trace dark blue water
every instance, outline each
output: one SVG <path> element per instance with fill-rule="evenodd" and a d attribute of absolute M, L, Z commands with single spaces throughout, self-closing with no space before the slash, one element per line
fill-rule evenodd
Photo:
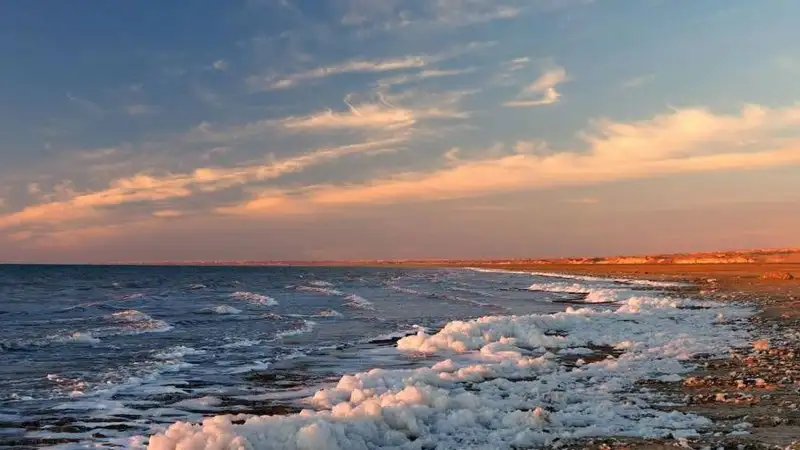
<path fill-rule="evenodd" d="M 248 413 L 265 414 L 295 411 L 293 401 L 346 374 L 378 367 L 412 367 L 425 361 L 395 351 L 394 340 L 421 327 L 434 330 L 450 321 L 489 315 L 542 313 L 563 310 L 563 305 L 550 302 L 560 294 L 526 290 L 537 277 L 452 269 L 312 268 L 57 266 L 0 266 L 0 447 L 33 448 L 49 444 L 78 449 L 90 444 L 112 446 L 131 435 L 147 434 L 177 420 L 200 420 L 205 415 Z"/>

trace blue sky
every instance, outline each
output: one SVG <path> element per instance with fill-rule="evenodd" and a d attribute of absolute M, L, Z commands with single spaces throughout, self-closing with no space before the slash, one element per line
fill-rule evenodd
<path fill-rule="evenodd" d="M 200 0 L 193 2 L 0 2 L 0 136 L 0 259 L 34 261 L 102 261 L 208 259 L 272 259 L 553 256 L 795 245 L 800 213 L 800 31 L 796 26 L 800 3 L 789 1 L 430 0 Z"/>

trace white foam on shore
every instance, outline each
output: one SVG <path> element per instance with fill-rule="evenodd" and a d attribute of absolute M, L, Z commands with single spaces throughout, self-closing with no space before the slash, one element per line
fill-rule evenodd
<path fill-rule="evenodd" d="M 249 303 L 264 306 L 277 306 L 278 302 L 274 299 L 266 295 L 249 292 L 240 291 L 230 294 L 230 297 L 239 300 L 245 301 Z"/>
<path fill-rule="evenodd" d="M 686 309 L 698 302 L 653 296 L 620 299 L 617 309 L 569 308 L 563 313 L 514 316 L 488 316 L 473 320 L 451 322 L 434 335 L 422 331 L 399 340 L 397 346 L 400 351 L 439 357 L 438 362 L 420 369 L 389 370 L 377 369 L 343 377 L 334 388 L 322 389 L 305 401 L 315 408 L 295 415 L 250 417 L 242 424 L 234 424 L 230 416 L 209 417 L 200 424 L 178 422 L 149 439 L 150 450 L 228 448 L 292 449 L 351 449 L 488 448 L 531 447 L 551 444 L 554 440 L 596 436 L 679 437 L 691 436 L 711 422 L 696 415 L 653 409 L 637 391 L 634 382 L 645 379 L 673 380 L 690 369 L 689 358 L 700 353 L 724 355 L 731 346 L 744 345 L 750 340 L 746 330 L 736 324 L 754 312 L 740 306 L 703 302 L 708 309 Z M 578 365 L 565 364 L 555 353 L 584 354 L 599 346 L 615 348 L 621 354 L 596 362 Z M 722 313 L 728 321 L 721 323 L 716 318 Z"/>

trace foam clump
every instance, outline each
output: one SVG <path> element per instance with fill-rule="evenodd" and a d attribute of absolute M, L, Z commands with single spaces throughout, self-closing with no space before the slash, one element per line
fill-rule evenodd
<path fill-rule="evenodd" d="M 653 297 L 637 297 L 620 301 L 616 310 L 570 309 L 552 315 L 490 316 L 468 321 L 452 321 L 432 335 L 422 331 L 397 341 L 398 351 L 440 356 L 431 366 L 415 369 L 377 369 L 342 377 L 335 387 L 320 390 L 304 401 L 314 409 L 287 416 L 255 416 L 240 423 L 232 416 L 213 416 L 196 425 L 179 421 L 149 439 L 150 450 L 194 450 L 248 448 L 271 449 L 364 450 L 378 448 L 411 449 L 428 448 L 499 448 L 541 446 L 562 439 L 615 435 L 649 438 L 670 435 L 691 436 L 711 422 L 693 414 L 655 410 L 635 394 L 634 383 L 644 379 L 674 380 L 691 368 L 684 361 L 699 353 L 722 354 L 732 345 L 748 343 L 746 332 L 727 324 L 714 323 L 719 312 L 733 319 L 749 317 L 751 310 L 735 306 L 706 303 L 704 309 L 686 308 L 690 301 Z M 561 360 L 562 356 L 589 354 L 599 348 L 615 349 L 606 358 L 572 365 Z"/>

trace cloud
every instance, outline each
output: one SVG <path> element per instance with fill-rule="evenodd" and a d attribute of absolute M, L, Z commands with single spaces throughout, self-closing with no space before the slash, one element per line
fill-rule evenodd
<path fill-rule="evenodd" d="M 68 100 L 82 110 L 89 114 L 97 116 L 101 116 L 105 113 L 105 109 L 98 104 L 85 98 L 79 97 L 68 92 L 66 96 Z"/>
<path fill-rule="evenodd" d="M 382 88 L 390 88 L 395 86 L 407 84 L 432 78 L 455 76 L 461 75 L 474 72 L 476 70 L 473 66 L 469 68 L 446 70 L 435 69 L 423 70 L 412 74 L 400 75 L 379 80 L 375 83 Z"/>
<path fill-rule="evenodd" d="M 529 57 L 520 57 L 507 62 L 506 65 L 509 71 L 516 71 L 521 70 L 529 65 L 530 61 L 531 61 Z"/>
<path fill-rule="evenodd" d="M 287 75 L 250 76 L 245 80 L 254 92 L 291 89 L 312 81 L 338 75 L 357 73 L 379 73 L 405 71 L 424 68 L 432 64 L 455 58 L 495 46 L 496 42 L 474 42 L 458 45 L 448 50 L 433 54 L 426 54 L 408 55 L 400 57 L 379 59 L 353 59 L 327 66 L 323 66 Z M 440 75 L 445 76 L 444 72 L 433 69 L 427 73 L 428 77 Z"/>
<path fill-rule="evenodd" d="M 222 71 L 226 71 L 229 67 L 229 63 L 225 60 L 221 59 L 216 61 L 212 64 L 212 68 L 215 70 Z"/>
<path fill-rule="evenodd" d="M 121 151 L 115 147 L 107 147 L 105 148 L 100 148 L 89 150 L 82 151 L 78 153 L 78 158 L 85 160 L 98 160 L 107 158 L 117 154 Z"/>
<path fill-rule="evenodd" d="M 133 116 L 139 116 L 156 114 L 158 112 L 158 108 L 156 106 L 143 104 L 136 104 L 125 107 L 125 110 L 128 115 Z"/>
<path fill-rule="evenodd" d="M 506 20 L 518 17 L 524 11 L 523 2 L 500 2 L 493 0 L 445 0 L 427 1 L 383 0 L 379 2 L 364 0 L 349 0 L 345 2 L 345 12 L 341 21 L 342 25 L 358 28 L 361 33 L 376 31 L 399 31 L 414 27 L 425 30 L 434 30 L 479 24 L 499 20 Z"/>
<path fill-rule="evenodd" d="M 254 182 L 260 182 L 278 178 L 286 174 L 299 172 L 309 167 L 351 154 L 383 150 L 394 147 L 403 141 L 398 138 L 390 138 L 349 145 L 320 149 L 298 156 L 245 166 L 231 167 L 213 167 L 199 168 L 187 173 L 165 175 L 160 177 L 142 173 L 111 181 L 107 188 L 97 191 L 80 193 L 66 192 L 67 199 L 29 206 L 21 210 L 0 217 L 0 229 L 9 229 L 27 226 L 46 226 L 57 227 L 66 223 L 84 220 L 98 220 L 102 218 L 106 209 L 126 204 L 154 202 L 187 197 L 201 193 L 206 193 Z"/>
<path fill-rule="evenodd" d="M 453 106 L 462 96 L 452 97 L 456 93 L 446 93 L 433 96 L 439 100 L 420 107 L 407 107 L 397 106 L 392 103 L 384 96 L 380 96 L 380 101 L 373 103 L 352 104 L 349 99 L 345 99 L 348 111 L 335 111 L 328 109 L 306 116 L 284 118 L 278 122 L 280 126 L 287 130 L 295 132 L 321 132 L 341 130 L 371 130 L 376 131 L 406 129 L 425 119 L 461 119 L 469 117 L 468 113 L 458 111 Z M 451 94 L 449 99 L 447 94 Z"/>
<path fill-rule="evenodd" d="M 176 210 L 157 210 L 159 211 L 155 211 L 151 214 L 155 217 L 162 218 L 176 218 L 184 216 L 183 212 Z"/>
<path fill-rule="evenodd" d="M 505 103 L 504 105 L 510 107 L 533 107 L 553 104 L 557 102 L 561 95 L 556 89 L 557 85 L 568 80 L 566 70 L 562 67 L 555 67 L 544 72 L 531 84 L 525 87 L 516 99 Z"/>
<path fill-rule="evenodd" d="M 596 204 L 600 203 L 600 199 L 593 197 L 580 197 L 582 198 L 577 198 L 566 200 L 566 203 L 579 204 Z"/>
<path fill-rule="evenodd" d="M 350 73 L 376 73 L 418 68 L 423 67 L 430 62 L 431 58 L 423 55 L 417 55 L 391 59 L 369 60 L 351 60 L 330 66 L 319 67 L 281 77 L 267 76 L 255 76 L 247 78 L 247 83 L 252 89 L 257 91 L 290 89 L 302 83 L 335 75 Z"/>
<path fill-rule="evenodd" d="M 259 210 L 258 205 L 268 201 L 270 208 L 263 213 L 278 214 L 282 211 L 296 211 L 364 204 L 387 204 L 473 197 L 502 192 L 592 184 L 628 179 L 683 173 L 746 170 L 800 164 L 800 106 L 771 110 L 757 105 L 747 105 L 734 115 L 715 114 L 704 108 L 681 109 L 646 120 L 627 123 L 597 120 L 592 129 L 582 135 L 586 148 L 555 151 L 543 147 L 538 143 L 520 142 L 510 148 L 511 152 L 504 155 L 464 161 L 449 158 L 445 167 L 433 171 L 400 173 L 390 177 L 370 180 L 361 184 L 313 186 L 298 192 L 269 192 L 237 207 L 227 207 L 224 212 L 230 214 L 256 214 Z"/>
<path fill-rule="evenodd" d="M 632 78 L 625 81 L 621 83 L 621 87 L 629 89 L 638 88 L 643 86 L 655 80 L 656 76 L 653 74 L 647 74 L 649 75 L 644 75 Z"/>

